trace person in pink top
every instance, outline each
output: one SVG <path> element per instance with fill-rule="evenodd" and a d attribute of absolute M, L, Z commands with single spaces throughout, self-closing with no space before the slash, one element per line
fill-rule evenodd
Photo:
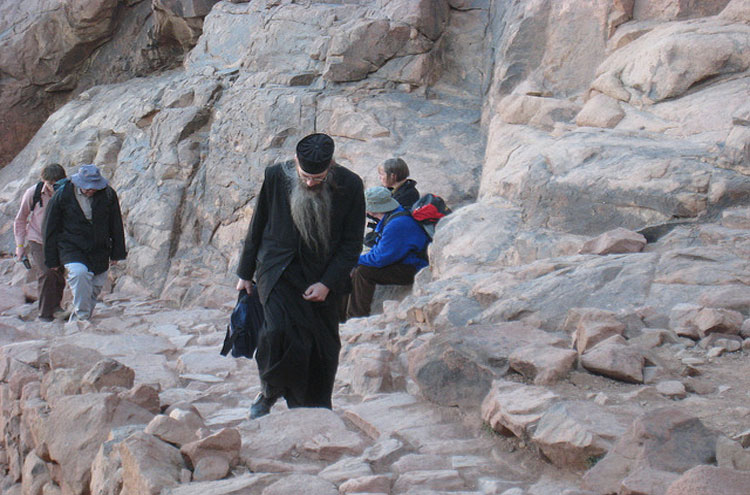
<path fill-rule="evenodd" d="M 20 208 L 15 218 L 14 225 L 14 233 L 16 244 L 16 255 L 19 260 L 28 258 L 31 265 L 31 276 L 37 279 L 38 287 L 39 319 L 46 321 L 53 321 L 56 312 L 61 312 L 60 306 L 65 286 L 65 278 L 61 268 L 47 268 L 44 263 L 43 241 L 44 237 L 43 226 L 47 205 L 54 193 L 54 184 L 67 176 L 64 169 L 60 164 L 49 164 L 42 169 L 39 183 L 28 188 L 23 195 Z"/>

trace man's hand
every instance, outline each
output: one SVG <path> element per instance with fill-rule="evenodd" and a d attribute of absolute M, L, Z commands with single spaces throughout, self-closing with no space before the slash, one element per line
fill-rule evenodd
<path fill-rule="evenodd" d="M 236 288 L 239 291 L 244 290 L 246 291 L 248 295 L 252 295 L 252 282 L 249 280 L 239 279 Z"/>
<path fill-rule="evenodd" d="M 312 285 L 305 291 L 303 295 L 303 299 L 313 302 L 321 302 L 325 301 L 330 290 L 323 283 L 319 282 Z"/>
<path fill-rule="evenodd" d="M 109 262 L 109 266 L 112 267 L 117 265 L 118 264 L 118 260 L 110 260 Z"/>
<path fill-rule="evenodd" d="M 19 260 L 22 259 L 25 254 L 25 247 L 21 246 L 17 246 L 16 249 L 16 255 Z"/>

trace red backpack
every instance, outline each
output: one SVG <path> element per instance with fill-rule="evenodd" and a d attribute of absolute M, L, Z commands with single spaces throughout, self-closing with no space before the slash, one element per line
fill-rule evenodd
<path fill-rule="evenodd" d="M 428 236 L 431 242 L 433 238 L 437 222 L 442 218 L 452 212 L 447 206 L 442 198 L 434 194 L 428 193 L 415 202 L 411 209 L 411 215 L 420 225 Z"/>

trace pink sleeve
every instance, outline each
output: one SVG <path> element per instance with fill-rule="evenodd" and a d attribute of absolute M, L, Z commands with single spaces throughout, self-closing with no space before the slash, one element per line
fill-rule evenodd
<path fill-rule="evenodd" d="M 31 212 L 31 205 L 33 198 L 35 187 L 35 185 L 26 191 L 23 196 L 21 202 L 21 206 L 15 218 L 14 225 L 14 233 L 16 245 L 24 245 L 26 240 L 28 219 Z"/>

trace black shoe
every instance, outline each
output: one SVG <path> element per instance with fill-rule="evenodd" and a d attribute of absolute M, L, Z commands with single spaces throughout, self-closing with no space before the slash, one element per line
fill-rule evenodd
<path fill-rule="evenodd" d="M 250 419 L 256 419 L 269 414 L 272 407 L 275 403 L 279 397 L 267 398 L 261 393 L 259 393 L 252 405 L 250 409 Z"/>

